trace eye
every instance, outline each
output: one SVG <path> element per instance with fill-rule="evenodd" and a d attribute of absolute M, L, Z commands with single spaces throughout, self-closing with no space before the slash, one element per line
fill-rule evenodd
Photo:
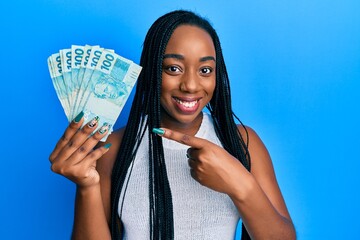
<path fill-rule="evenodd" d="M 203 75 L 208 75 L 212 73 L 213 71 L 214 70 L 210 67 L 205 67 L 200 69 L 200 73 Z"/>
<path fill-rule="evenodd" d="M 169 65 L 171 66 L 166 66 L 162 69 L 165 69 L 163 70 L 170 74 L 177 74 L 182 72 L 181 68 L 177 66 L 173 65 Z"/>
<path fill-rule="evenodd" d="M 168 70 L 172 72 L 178 72 L 181 70 L 177 67 L 175 66 L 172 66 L 168 67 Z"/>

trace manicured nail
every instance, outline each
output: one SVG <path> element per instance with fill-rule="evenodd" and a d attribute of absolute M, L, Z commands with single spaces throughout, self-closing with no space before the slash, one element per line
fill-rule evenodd
<path fill-rule="evenodd" d="M 109 131 L 107 130 L 111 127 L 110 126 L 109 124 L 105 122 L 102 127 L 97 131 L 101 134 L 102 134 L 106 132 L 107 131 Z"/>
<path fill-rule="evenodd" d="M 98 123 L 99 119 L 99 117 L 97 116 L 91 120 L 88 124 L 89 127 L 92 128 Z"/>
<path fill-rule="evenodd" d="M 108 149 L 113 145 L 111 143 L 108 143 L 102 147 L 106 148 L 104 149 Z"/>
<path fill-rule="evenodd" d="M 76 123 L 80 122 L 80 121 L 84 115 L 84 113 L 82 110 L 75 118 L 73 121 Z"/>
<path fill-rule="evenodd" d="M 153 127 L 152 132 L 159 135 L 162 135 L 166 132 L 162 129 L 158 128 L 154 128 Z"/>

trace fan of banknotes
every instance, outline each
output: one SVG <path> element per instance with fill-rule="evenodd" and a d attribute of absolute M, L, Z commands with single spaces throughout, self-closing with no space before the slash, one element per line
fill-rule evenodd
<path fill-rule="evenodd" d="M 50 74 L 55 90 L 69 122 L 77 116 L 82 110 L 84 113 L 84 124 L 94 118 L 99 116 L 98 126 L 96 130 L 105 124 L 110 125 L 108 133 L 101 141 L 105 141 L 107 137 L 113 130 L 113 126 L 121 112 L 133 88 L 142 68 L 133 62 L 116 54 L 113 50 L 101 48 L 100 46 L 91 46 L 87 45 L 83 46 L 76 45 L 72 45 L 71 48 L 61 50 L 57 53 L 51 55 L 48 59 L 48 65 Z"/>

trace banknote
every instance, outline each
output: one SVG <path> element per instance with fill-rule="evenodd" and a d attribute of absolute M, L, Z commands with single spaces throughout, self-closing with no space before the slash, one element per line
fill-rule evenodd
<path fill-rule="evenodd" d="M 59 87 L 55 77 L 56 76 L 52 61 L 52 56 L 51 56 L 47 59 L 49 71 L 51 79 L 58 98 L 64 110 L 65 110 L 65 108 L 64 103 L 60 97 L 61 95 Z M 66 112 L 65 113 L 66 115 Z"/>
<path fill-rule="evenodd" d="M 83 59 L 85 51 L 85 46 L 73 45 L 71 47 L 71 74 L 73 90 L 68 94 L 72 95 L 69 97 L 72 98 L 71 113 L 76 114 L 77 109 L 75 109 L 76 105 L 77 96 L 79 92 L 80 88 L 79 75 L 81 67 L 81 63 Z"/>
<path fill-rule="evenodd" d="M 71 68 L 71 49 L 63 49 L 59 51 L 61 63 L 62 73 L 63 80 L 65 84 L 65 88 L 67 95 L 72 92 L 73 84 L 72 85 Z M 67 96 L 69 104 L 69 106 L 72 106 L 73 104 L 73 99 L 69 96 Z M 72 114 L 71 116 L 70 114 L 69 118 L 73 118 Z"/>
<path fill-rule="evenodd" d="M 69 122 L 80 112 L 84 111 L 84 124 L 97 117 L 98 119 L 98 127 L 94 131 L 98 130 L 102 126 L 106 124 L 109 128 L 108 134 L 101 141 L 105 141 L 108 135 L 113 131 L 113 127 L 123 108 L 134 86 L 142 68 L 134 62 L 119 55 L 112 49 L 103 48 L 97 45 L 93 46 L 87 45 L 83 46 L 79 45 L 72 45 L 71 48 L 62 49 L 48 57 L 47 62 L 51 79 L 56 93 L 67 118 Z"/>
<path fill-rule="evenodd" d="M 69 100 L 67 97 L 67 90 L 62 74 L 61 58 L 59 53 L 57 53 L 51 55 L 49 61 L 51 65 L 52 73 L 52 80 L 54 84 L 53 84 L 55 88 L 58 95 L 58 97 L 66 115 L 67 119 L 69 120 L 71 119 L 70 114 L 70 107 Z"/>
<path fill-rule="evenodd" d="M 84 52 L 81 61 L 77 78 L 76 83 L 76 88 L 77 90 L 75 98 L 75 102 L 73 108 L 74 108 L 73 111 L 74 113 L 79 112 L 78 109 L 78 102 L 80 101 L 80 97 L 79 96 L 82 92 L 82 90 L 80 88 L 86 68 L 87 63 L 90 56 L 91 51 L 93 46 L 87 45 L 85 45 L 84 48 Z M 93 47 L 97 47 L 99 46 L 95 46 Z"/>
<path fill-rule="evenodd" d="M 86 103 L 84 109 L 84 114 L 89 120 L 97 116 L 100 116 L 99 126 L 102 126 L 102 124 L 107 123 L 111 126 L 110 131 L 112 133 L 112 127 L 117 119 L 125 104 L 129 96 L 138 76 L 140 73 L 141 67 L 133 63 L 133 62 L 107 50 L 103 50 L 90 79 L 88 86 L 85 92 L 85 96 L 87 96 Z M 107 106 L 107 108 L 101 107 L 103 106 Z"/>
<path fill-rule="evenodd" d="M 100 57 L 103 50 L 103 48 L 97 46 L 93 46 L 91 50 L 89 58 L 85 66 L 85 72 L 84 70 L 83 78 L 80 85 L 80 90 L 78 94 L 77 106 L 78 110 L 78 111 L 84 109 L 86 99 L 88 94 L 87 90 L 89 86 L 89 83 L 95 68 L 98 62 Z"/>
<path fill-rule="evenodd" d="M 91 88 L 90 81 L 100 58 L 102 51 L 106 50 L 108 52 L 114 53 L 114 50 L 110 49 L 104 49 L 97 45 L 92 47 L 90 53 L 88 57 L 88 62 L 87 60 L 84 64 L 84 70 L 81 83 L 80 83 L 77 102 L 76 104 L 78 109 L 76 110 L 84 109 L 84 107 L 87 103 L 87 101 L 89 98 L 89 93 L 90 93 L 89 89 Z"/>

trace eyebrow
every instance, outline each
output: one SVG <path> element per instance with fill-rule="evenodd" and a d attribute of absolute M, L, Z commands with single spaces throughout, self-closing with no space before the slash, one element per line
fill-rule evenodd
<path fill-rule="evenodd" d="M 163 58 L 165 59 L 168 58 L 174 58 L 180 60 L 184 60 L 184 59 L 183 55 L 177 54 L 164 54 Z"/>
<path fill-rule="evenodd" d="M 212 56 L 208 56 L 200 58 L 200 62 L 206 62 L 204 61 L 214 60 L 212 61 L 216 62 L 215 58 Z"/>
<path fill-rule="evenodd" d="M 163 58 L 165 59 L 168 58 L 174 58 L 180 60 L 184 60 L 184 56 L 179 54 L 164 54 Z M 214 57 L 212 56 L 204 56 L 206 57 L 202 57 L 198 60 L 201 62 L 210 61 L 208 60 L 213 60 L 214 62 L 216 61 Z"/>

